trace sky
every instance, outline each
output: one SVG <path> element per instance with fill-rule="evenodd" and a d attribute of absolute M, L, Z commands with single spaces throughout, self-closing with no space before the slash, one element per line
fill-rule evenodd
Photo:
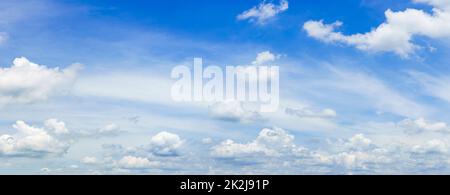
<path fill-rule="evenodd" d="M 200 0 L 189 2 L 181 0 L 149 1 L 89 0 L 1 0 L 0 5 L 0 174 L 450 174 L 450 118 L 446 115 L 450 110 L 450 61 L 450 0 L 348 0 L 344 1 L 270 0 Z M 175 81 L 171 76 L 172 68 L 181 65 L 192 67 L 195 58 L 202 58 L 204 66 L 244 66 L 264 63 L 279 66 L 280 105 L 276 112 L 260 112 L 245 102 L 230 101 L 214 102 L 176 102 L 171 99 L 171 88 Z"/>

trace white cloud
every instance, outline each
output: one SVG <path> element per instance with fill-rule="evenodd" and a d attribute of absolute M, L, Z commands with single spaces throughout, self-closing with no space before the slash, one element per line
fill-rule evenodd
<path fill-rule="evenodd" d="M 57 119 L 49 119 L 44 122 L 46 129 L 52 130 L 57 134 L 65 134 L 69 133 L 69 130 L 67 128 L 65 123 L 64 122 Z"/>
<path fill-rule="evenodd" d="M 6 68 L 0 68 L 0 104 L 19 102 L 20 103 L 28 103 L 39 100 L 44 100 L 52 95 L 64 93 L 69 89 L 68 87 L 73 82 L 77 75 L 78 70 L 80 69 L 80 65 L 76 64 L 62 70 L 58 68 L 48 68 L 45 66 L 36 64 L 23 57 L 14 59 L 12 67 Z"/>
<path fill-rule="evenodd" d="M 212 155 L 216 157 L 225 158 L 229 158 L 250 157 L 259 155 L 272 156 L 277 156 L 286 151 L 293 151 L 296 147 L 293 141 L 295 136 L 288 134 L 285 130 L 276 127 L 272 129 L 265 128 L 261 131 L 256 139 L 246 144 L 236 143 L 232 140 L 227 140 L 217 145 L 212 148 Z"/>
<path fill-rule="evenodd" d="M 428 13 L 422 10 L 414 9 L 408 9 L 396 12 L 391 10 L 385 11 L 386 21 L 373 30 L 363 34 L 346 35 L 335 30 L 343 24 L 339 21 L 331 24 L 324 24 L 323 21 L 309 21 L 305 23 L 303 27 L 307 32 L 309 36 L 328 43 L 333 42 L 342 43 L 353 46 L 361 50 L 376 52 L 393 52 L 402 57 L 407 58 L 421 47 L 412 42 L 415 36 L 423 36 L 437 39 L 450 37 L 450 10 L 448 1 L 432 0 L 414 0 L 418 3 L 425 3 L 434 6 L 432 13 Z"/>
<path fill-rule="evenodd" d="M 399 126 L 404 129 L 406 133 L 412 133 L 431 132 L 450 132 L 450 130 L 445 122 L 437 122 L 433 123 L 428 121 L 423 118 L 419 118 L 415 120 L 411 119 L 405 119 L 398 123 Z"/>
<path fill-rule="evenodd" d="M 413 79 L 415 79 L 428 95 L 438 98 L 447 102 L 450 102 L 450 79 L 447 75 L 441 76 L 443 75 L 430 75 L 425 73 L 413 71 L 410 71 L 409 74 Z"/>
<path fill-rule="evenodd" d="M 87 164 L 95 164 L 99 163 L 99 162 L 96 157 L 87 156 L 85 157 L 81 160 L 82 163 Z"/>
<path fill-rule="evenodd" d="M 140 157 L 130 156 L 125 156 L 118 161 L 117 164 L 119 168 L 130 169 L 144 169 L 153 168 L 159 166 L 159 162 L 151 161 L 149 159 Z"/>
<path fill-rule="evenodd" d="M 182 145 L 184 141 L 176 134 L 171 133 L 164 131 L 163 131 L 151 137 L 150 142 L 148 146 L 148 149 L 152 151 L 153 153 L 157 155 L 168 156 L 178 155 L 178 150 Z"/>
<path fill-rule="evenodd" d="M 442 140 L 437 139 L 433 139 L 421 145 L 417 145 L 413 146 L 412 151 L 418 153 L 424 154 L 431 153 L 447 153 L 448 151 L 448 145 Z"/>
<path fill-rule="evenodd" d="M 48 131 L 44 129 L 31 126 L 22 121 L 17 121 L 12 127 L 18 132 L 13 135 L 9 135 L 5 134 L 0 136 L 0 155 L 11 156 L 20 156 L 39 157 L 44 156 L 48 154 L 53 154 L 57 155 L 65 153 L 69 146 L 69 144 L 59 140 L 55 137 L 51 135 Z"/>
<path fill-rule="evenodd" d="M 370 148 L 372 145 L 372 141 L 364 136 L 363 134 L 357 134 L 355 135 L 349 139 L 347 145 L 352 149 L 360 150 L 364 150 Z"/>
<path fill-rule="evenodd" d="M 251 63 L 254 65 L 268 65 L 264 63 L 271 62 L 272 62 L 276 60 L 276 59 L 280 57 L 275 55 L 269 51 L 266 51 L 258 53 L 256 59 Z"/>
<path fill-rule="evenodd" d="M 348 92 L 354 95 L 359 95 L 370 102 L 369 105 L 380 111 L 396 114 L 402 116 L 413 117 L 417 117 L 420 115 L 425 115 L 429 112 L 428 108 L 418 103 L 405 94 L 398 91 L 387 83 L 380 79 L 372 76 L 366 73 L 361 72 L 341 71 L 343 70 L 331 69 L 335 73 L 331 75 L 329 79 L 322 81 L 326 87 L 333 87 L 327 89 L 338 89 L 342 91 Z"/>
<path fill-rule="evenodd" d="M 99 135 L 116 135 L 120 133 L 120 127 L 117 125 L 113 123 L 109 124 L 99 129 L 98 132 Z"/>
<path fill-rule="evenodd" d="M 237 18 L 239 20 L 249 20 L 258 24 L 262 25 L 272 18 L 288 9 L 289 5 L 287 0 L 281 0 L 278 6 L 272 3 L 267 3 L 264 1 L 259 4 L 259 5 L 252 8 L 238 15 Z"/>
<path fill-rule="evenodd" d="M 230 100 L 226 100 L 228 101 L 219 102 L 209 106 L 209 114 L 214 118 L 222 120 L 236 121 L 245 123 L 249 122 L 258 121 L 264 120 L 263 119 L 259 112 L 255 111 L 251 111 L 245 108 L 244 107 L 244 103 L 239 101 Z"/>
<path fill-rule="evenodd" d="M 305 107 L 303 108 L 298 109 L 292 108 L 286 108 L 285 110 L 286 114 L 291 115 L 297 116 L 303 118 L 333 118 L 337 116 L 336 111 L 335 111 L 332 109 L 324 109 L 318 112 L 313 111 Z"/>

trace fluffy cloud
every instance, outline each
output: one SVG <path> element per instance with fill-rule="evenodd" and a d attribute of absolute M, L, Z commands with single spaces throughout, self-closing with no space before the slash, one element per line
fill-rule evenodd
<path fill-rule="evenodd" d="M 265 65 L 265 63 L 270 62 L 272 62 L 276 60 L 276 59 L 280 57 L 275 55 L 269 51 L 266 51 L 258 53 L 256 59 L 251 63 L 254 65 Z"/>
<path fill-rule="evenodd" d="M 11 156 L 21 156 L 36 157 L 40 157 L 51 154 L 58 155 L 65 153 L 69 146 L 69 144 L 57 139 L 56 137 L 50 134 L 48 130 L 31 126 L 22 121 L 18 121 L 12 127 L 18 132 L 13 135 L 9 135 L 5 134 L 0 136 L 0 155 Z"/>
<path fill-rule="evenodd" d="M 59 119 L 49 119 L 45 121 L 45 127 L 50 130 L 53 130 L 55 134 L 65 134 L 69 133 L 69 131 L 66 126 L 66 124 L 62 121 L 57 120 Z"/>
<path fill-rule="evenodd" d="M 14 59 L 12 67 L 6 68 L 0 68 L 0 104 L 16 102 L 23 103 L 27 103 L 39 100 L 44 100 L 53 95 L 67 92 L 68 88 L 73 82 L 81 66 L 81 65 L 76 64 L 62 70 L 58 68 L 48 68 L 45 66 L 36 64 L 23 57 Z"/>
<path fill-rule="evenodd" d="M 255 111 L 251 111 L 244 108 L 244 104 L 243 102 L 228 100 L 230 101 L 225 101 L 216 103 L 210 106 L 209 109 L 209 113 L 211 117 L 222 120 L 233 121 L 242 122 L 244 123 L 263 120 L 263 119 L 259 112 Z"/>
<path fill-rule="evenodd" d="M 216 157 L 223 158 L 230 158 L 249 157 L 261 155 L 268 156 L 277 156 L 286 151 L 292 151 L 297 148 L 293 142 L 295 136 L 288 134 L 285 130 L 276 127 L 272 129 L 265 128 L 261 131 L 256 139 L 248 143 L 244 144 L 236 143 L 232 140 L 227 140 L 212 148 L 212 155 Z"/>
<path fill-rule="evenodd" d="M 398 123 L 398 126 L 404 129 L 406 133 L 412 133 L 431 132 L 450 132 L 450 130 L 447 125 L 447 124 L 443 122 L 439 122 L 433 123 L 428 121 L 423 118 L 419 118 L 415 120 L 411 119 L 405 119 L 402 121 Z"/>
<path fill-rule="evenodd" d="M 252 8 L 238 15 L 237 18 L 239 20 L 249 20 L 258 24 L 262 25 L 266 23 L 269 20 L 279 14 L 287 10 L 289 6 L 287 0 L 281 0 L 278 6 L 272 3 L 267 3 L 264 1 L 259 4 L 259 5 Z"/>
<path fill-rule="evenodd" d="M 309 21 L 305 23 L 303 27 L 307 32 L 309 36 L 328 43 L 335 42 L 354 46 L 360 50 L 376 52 L 393 52 L 402 57 L 407 58 L 421 47 L 413 43 L 414 36 L 423 36 L 431 38 L 450 38 L 450 2 L 441 0 L 415 0 L 416 3 L 425 3 L 434 6 L 432 13 L 428 13 L 422 10 L 414 9 L 408 9 L 396 12 L 389 10 L 385 11 L 386 21 L 372 31 L 362 34 L 345 35 L 335 30 L 343 24 L 339 21 L 331 24 L 326 24 L 321 21 Z"/>
<path fill-rule="evenodd" d="M 126 156 L 122 158 L 117 162 L 117 166 L 120 168 L 127 169 L 144 169 L 153 168 L 159 166 L 159 162 L 157 162 L 151 161 L 146 158 L 131 156 Z"/>
<path fill-rule="evenodd" d="M 311 110 L 307 108 L 293 109 L 295 108 L 286 108 L 285 111 L 286 114 L 291 115 L 297 116 L 303 118 L 332 118 L 337 116 L 336 111 L 335 111 L 331 109 L 324 109 L 320 111 L 316 112 Z"/>
<path fill-rule="evenodd" d="M 163 131 L 151 137 L 149 145 L 147 147 L 150 151 L 154 153 L 155 155 L 168 156 L 178 155 L 178 150 L 182 145 L 184 141 L 176 134 L 171 133 L 164 131 Z"/>

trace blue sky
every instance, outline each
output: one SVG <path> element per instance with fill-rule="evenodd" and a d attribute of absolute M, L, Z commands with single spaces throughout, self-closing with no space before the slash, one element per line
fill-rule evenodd
<path fill-rule="evenodd" d="M 450 172 L 450 121 L 445 114 L 450 110 L 449 73 L 450 3 L 446 0 L 415 0 L 387 1 L 365 0 L 330 1 L 256 0 L 201 0 L 190 2 L 180 0 L 150 1 L 25 0 L 20 2 L 7 0 L 0 3 L 0 174 L 441 174 Z M 271 56 L 266 62 L 280 66 L 280 108 L 275 113 L 260 113 L 248 107 L 245 103 L 221 102 L 215 104 L 174 102 L 170 99 L 171 69 L 178 65 L 192 66 L 194 57 L 202 57 L 205 65 L 251 65 L 260 53 Z"/>

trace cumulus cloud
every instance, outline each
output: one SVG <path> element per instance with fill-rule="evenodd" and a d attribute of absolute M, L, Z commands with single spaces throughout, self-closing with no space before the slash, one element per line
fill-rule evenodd
<path fill-rule="evenodd" d="M 264 128 L 259 134 L 256 139 L 248 143 L 242 144 L 229 139 L 217 145 L 212 148 L 212 155 L 216 157 L 223 158 L 232 158 L 249 157 L 261 155 L 266 156 L 277 156 L 286 151 L 292 151 L 297 148 L 293 142 L 294 136 L 289 134 L 284 130 L 276 127 L 272 129 Z"/>
<path fill-rule="evenodd" d="M 65 123 L 64 122 L 57 119 L 49 119 L 45 121 L 45 127 L 50 130 L 53 130 L 55 134 L 65 134 L 69 133 L 69 130 L 67 128 Z"/>
<path fill-rule="evenodd" d="M 209 106 L 209 113 L 211 117 L 221 120 L 232 121 L 247 123 L 250 122 L 259 121 L 263 120 L 263 118 L 259 112 L 246 109 L 243 102 L 231 100 L 226 100 L 228 101 L 219 102 Z"/>
<path fill-rule="evenodd" d="M 50 131 L 43 128 L 34 127 L 27 124 L 23 121 L 18 121 L 12 126 L 17 132 L 16 134 L 12 135 L 5 134 L 0 136 L 0 155 L 9 156 L 19 156 L 36 157 L 40 157 L 51 154 L 58 155 L 62 154 L 66 152 L 69 146 L 69 144 L 60 140 L 56 137 L 50 133 Z"/>
<path fill-rule="evenodd" d="M 305 107 L 303 108 L 298 109 L 292 108 L 286 108 L 285 111 L 286 114 L 291 115 L 297 116 L 301 118 L 333 118 L 337 116 L 336 111 L 335 111 L 332 109 L 324 109 L 320 111 L 316 112 Z"/>
<path fill-rule="evenodd" d="M 21 103 L 28 103 L 40 100 L 46 100 L 49 96 L 53 95 L 66 93 L 76 77 L 81 65 L 77 64 L 72 65 L 65 69 L 61 70 L 58 68 L 50 68 L 30 62 L 27 58 L 21 57 L 14 60 L 12 66 L 7 68 L 0 68 L 0 104 L 12 103 L 16 102 Z"/>
<path fill-rule="evenodd" d="M 326 24 L 322 21 L 308 21 L 303 25 L 303 29 L 307 32 L 310 37 L 329 43 L 341 43 L 356 47 L 361 50 L 375 52 L 393 52 L 404 58 L 408 57 L 421 47 L 413 42 L 414 37 L 421 36 L 437 39 L 450 37 L 450 2 L 441 0 L 415 0 L 416 3 L 425 3 L 434 6 L 432 13 L 428 13 L 422 10 L 414 9 L 408 9 L 396 12 L 391 10 L 385 12 L 386 21 L 370 32 L 364 33 L 359 33 L 351 35 L 345 35 L 336 29 L 342 25 L 342 22 L 338 21 L 330 24 Z"/>
<path fill-rule="evenodd" d="M 259 53 L 258 52 L 256 59 L 251 63 L 254 65 L 267 65 L 264 63 L 272 62 L 279 58 L 278 54 L 277 56 L 269 51 L 264 51 Z"/>
<path fill-rule="evenodd" d="M 117 166 L 120 168 L 127 169 L 144 169 L 153 168 L 159 166 L 159 162 L 153 161 L 148 160 L 150 159 L 140 157 L 130 156 L 126 156 L 122 158 L 117 162 Z"/>
<path fill-rule="evenodd" d="M 414 120 L 412 119 L 405 119 L 398 123 L 398 126 L 404 129 L 406 133 L 410 134 L 414 133 L 431 132 L 437 132 L 446 133 L 450 132 L 450 130 L 445 122 L 437 122 L 433 123 L 428 121 L 423 118 L 419 118 Z"/>
<path fill-rule="evenodd" d="M 184 141 L 176 134 L 171 133 L 164 131 L 163 131 L 151 137 L 150 142 L 147 147 L 148 149 L 156 155 L 165 156 L 171 156 L 178 155 L 178 150 L 182 145 Z"/>
<path fill-rule="evenodd" d="M 239 20 L 248 20 L 252 22 L 254 22 L 260 25 L 264 24 L 269 20 L 273 18 L 277 15 L 285 11 L 289 8 L 289 5 L 287 0 L 281 0 L 278 6 L 272 3 L 267 3 L 264 1 L 259 4 L 259 5 L 252 8 L 238 15 L 237 18 Z"/>

